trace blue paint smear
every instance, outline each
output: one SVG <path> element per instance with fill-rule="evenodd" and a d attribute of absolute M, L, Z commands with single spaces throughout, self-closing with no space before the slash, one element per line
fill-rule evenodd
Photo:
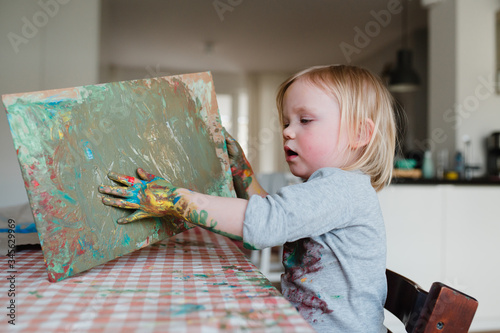
<path fill-rule="evenodd" d="M 54 119 L 53 118 L 57 113 L 57 111 L 53 109 L 49 109 L 48 111 L 48 115 L 50 119 Z"/>
<path fill-rule="evenodd" d="M 55 191 L 53 191 L 57 193 L 57 196 L 62 196 L 65 200 L 74 205 L 78 204 L 76 203 L 78 202 L 66 193 L 59 190 Z M 54 193 L 53 194 L 55 197 Z"/>
<path fill-rule="evenodd" d="M 124 243 L 125 245 L 129 245 L 131 240 L 129 236 L 127 235 L 125 235 L 124 238 Z"/>
<path fill-rule="evenodd" d="M 175 305 L 170 308 L 170 311 L 173 316 L 178 316 L 206 309 L 203 305 L 195 304 L 183 304 L 181 305 Z"/>
<path fill-rule="evenodd" d="M 89 143 L 88 141 L 85 141 L 84 144 L 85 153 L 88 160 L 93 160 L 94 158 L 94 156 L 92 150 L 88 147 Z"/>
<path fill-rule="evenodd" d="M 20 223 L 22 224 L 17 224 L 15 228 L 14 229 L 15 233 L 27 234 L 28 233 L 37 233 L 36 227 L 35 223 Z M 3 233 L 3 232 L 8 233 L 10 229 L 6 228 L 0 228 L 0 232 Z"/>
<path fill-rule="evenodd" d="M 71 100 L 66 99 L 68 98 L 64 98 L 62 99 L 58 99 L 54 101 L 43 103 L 38 103 L 36 104 L 40 104 L 53 107 L 55 108 L 59 108 L 61 105 L 66 106 L 64 105 L 69 105 Z M 52 97 L 55 98 L 59 97 L 56 95 Z"/>

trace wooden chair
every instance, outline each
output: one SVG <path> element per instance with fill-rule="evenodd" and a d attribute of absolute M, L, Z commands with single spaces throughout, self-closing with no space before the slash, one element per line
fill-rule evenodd
<path fill-rule="evenodd" d="M 386 270 L 387 281 L 388 285 L 388 292 L 385 305 L 385 309 L 395 315 L 405 326 L 406 332 L 411 333 L 467 333 L 470 326 L 478 305 L 477 300 L 457 290 L 438 282 L 433 283 L 428 293 L 414 282 L 390 270 Z"/>

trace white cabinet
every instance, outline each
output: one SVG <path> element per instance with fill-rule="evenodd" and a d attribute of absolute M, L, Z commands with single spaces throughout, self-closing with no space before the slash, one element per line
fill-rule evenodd
<path fill-rule="evenodd" d="M 439 281 L 457 289 L 477 299 L 479 304 L 472 326 L 471 331 L 500 329 L 500 259 L 500 186 L 444 185 L 392 185 L 378 194 L 386 223 L 388 248 L 387 267 L 410 278 L 428 290 L 432 282 Z"/>

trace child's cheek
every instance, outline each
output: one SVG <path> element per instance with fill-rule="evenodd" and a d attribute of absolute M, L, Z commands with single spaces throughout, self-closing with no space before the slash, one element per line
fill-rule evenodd
<path fill-rule="evenodd" d="M 306 159 L 310 162 L 314 162 L 318 160 L 324 152 L 324 148 L 322 143 L 316 141 L 308 140 L 308 142 L 306 142 L 305 147 L 306 148 L 304 151 Z"/>

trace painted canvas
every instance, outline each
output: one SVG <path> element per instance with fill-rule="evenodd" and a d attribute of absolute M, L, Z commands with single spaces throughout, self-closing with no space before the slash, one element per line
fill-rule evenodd
<path fill-rule="evenodd" d="M 106 177 L 109 171 L 135 176 L 138 167 L 169 180 L 173 184 L 209 194 L 224 196 L 234 196 L 231 174 L 211 73 L 199 73 L 85 86 L 72 88 L 2 96 L 24 180 L 42 247 L 50 282 L 58 281 L 135 250 L 184 231 L 190 226 L 171 218 L 153 218 L 125 225 L 116 224 L 116 219 L 132 212 L 103 205 L 97 189 L 100 184 L 114 184 Z"/>

